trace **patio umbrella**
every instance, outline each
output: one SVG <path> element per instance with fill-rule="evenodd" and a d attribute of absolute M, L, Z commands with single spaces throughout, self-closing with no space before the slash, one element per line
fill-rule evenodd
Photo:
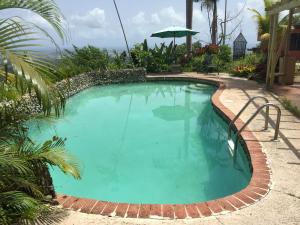
<path fill-rule="evenodd" d="M 174 46 L 175 44 L 175 38 L 186 37 L 184 36 L 194 35 L 198 33 L 200 33 L 199 32 L 182 27 L 176 26 L 171 26 L 159 31 L 152 34 L 151 37 L 168 38 L 174 38 Z"/>

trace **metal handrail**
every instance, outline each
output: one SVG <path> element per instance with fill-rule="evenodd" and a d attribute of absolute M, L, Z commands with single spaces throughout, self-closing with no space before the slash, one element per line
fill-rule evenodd
<path fill-rule="evenodd" d="M 239 138 L 239 137 L 241 133 L 249 124 L 260 112 L 262 110 L 266 107 L 268 108 L 270 107 L 274 107 L 277 111 L 277 116 L 276 125 L 275 129 L 274 140 L 277 140 L 278 139 L 280 123 L 281 119 L 281 111 L 280 107 L 271 103 L 268 103 L 258 108 L 256 112 L 252 115 L 244 125 L 238 130 L 236 139 L 234 147 L 234 154 L 236 151 L 237 146 Z"/>
<path fill-rule="evenodd" d="M 258 98 L 265 100 L 266 104 L 270 103 L 269 102 L 269 101 L 266 97 L 260 96 L 256 96 L 249 99 L 249 100 L 239 112 L 230 123 L 228 129 L 228 139 L 232 138 L 231 137 L 231 129 L 236 120 L 238 119 L 245 110 L 250 104 L 251 103 L 255 101 L 253 100 L 260 99 Z M 266 115 L 265 126 L 265 130 L 269 129 L 268 128 L 269 116 L 269 105 L 266 109 Z"/>

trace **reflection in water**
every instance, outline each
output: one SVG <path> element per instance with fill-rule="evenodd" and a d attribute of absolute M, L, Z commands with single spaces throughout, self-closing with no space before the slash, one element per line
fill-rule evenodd
<path fill-rule="evenodd" d="M 190 203 L 209 200 L 227 195 L 238 191 L 247 185 L 251 176 L 247 158 L 240 147 L 237 157 L 237 164 L 233 164 L 232 158 L 228 152 L 226 139 L 227 125 L 213 110 L 210 100 L 214 88 L 208 85 L 192 84 L 181 82 L 161 82 L 157 83 L 146 83 L 104 86 L 91 88 L 69 99 L 64 117 L 50 125 L 47 121 L 40 124 L 40 130 L 31 128 L 31 135 L 36 141 L 41 141 L 55 135 L 68 138 L 67 146 L 81 161 L 84 165 L 83 180 L 75 181 L 54 170 L 52 173 L 57 191 L 77 196 L 119 202 L 142 203 Z"/>
<path fill-rule="evenodd" d="M 195 111 L 188 109 L 184 106 L 179 105 L 176 105 L 172 106 L 161 106 L 157 108 L 152 110 L 154 116 L 163 120 L 168 121 L 181 121 L 188 120 L 196 115 Z"/>

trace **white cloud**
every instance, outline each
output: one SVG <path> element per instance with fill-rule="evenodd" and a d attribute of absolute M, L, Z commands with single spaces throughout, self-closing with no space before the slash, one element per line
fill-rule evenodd
<path fill-rule="evenodd" d="M 115 41 L 119 36 L 119 27 L 114 24 L 112 26 L 111 22 L 106 19 L 106 15 L 104 10 L 99 8 L 95 8 L 88 11 L 82 15 L 71 15 L 68 20 L 72 40 L 76 42 L 82 42 L 82 40 L 88 40 L 88 43 L 95 44 L 99 44 L 104 43 L 108 45 L 113 41 Z"/>
<path fill-rule="evenodd" d="M 185 23 L 185 17 L 174 9 L 172 6 L 165 8 L 162 9 L 158 12 L 153 13 L 149 15 L 142 11 L 138 12 L 135 16 L 131 17 L 133 18 L 129 21 L 135 25 L 142 27 L 148 26 L 149 29 L 153 28 L 153 26 L 159 25 L 163 25 L 159 28 L 162 28 L 163 26 L 178 25 L 183 26 Z"/>
<path fill-rule="evenodd" d="M 151 22 L 154 24 L 160 24 L 161 22 L 161 20 L 158 14 L 156 13 L 155 13 L 151 15 Z"/>
<path fill-rule="evenodd" d="M 160 11 L 159 13 L 160 17 L 164 19 L 165 21 L 171 23 L 168 25 L 178 25 L 183 26 L 185 23 L 185 16 L 175 11 L 175 9 L 171 6 L 166 8 L 165 8 Z"/>
<path fill-rule="evenodd" d="M 145 18 L 145 14 L 144 12 L 140 12 L 132 18 L 132 23 L 136 25 L 145 25 L 149 22 L 148 21 L 147 22 Z"/>
<path fill-rule="evenodd" d="M 105 27 L 106 23 L 106 19 L 105 12 L 103 9 L 95 8 L 85 14 L 86 15 L 74 15 L 70 17 L 71 26 L 82 26 L 94 29 L 97 29 Z"/>
<path fill-rule="evenodd" d="M 201 23 L 205 22 L 206 19 L 201 11 L 202 10 L 196 9 L 195 9 L 193 13 L 193 22 L 196 23 Z"/>
<path fill-rule="evenodd" d="M 161 40 L 154 38 L 150 38 L 151 33 L 172 25 L 185 26 L 185 9 L 177 8 L 170 6 L 169 7 L 161 8 L 158 7 L 156 11 L 149 11 L 144 9 L 129 17 L 127 19 L 123 18 L 124 27 L 130 44 L 141 42 L 144 38 L 148 38 L 150 42 L 169 41 L 167 40 Z M 74 37 L 92 40 L 103 41 L 109 43 L 120 39 L 122 36 L 120 32 L 120 26 L 116 19 L 107 19 L 105 10 L 99 8 L 95 8 L 84 13 L 69 16 L 70 27 Z M 241 9 L 242 11 L 240 18 L 227 25 L 229 33 L 238 24 L 239 20 L 242 20 L 242 24 L 238 27 L 236 31 L 232 36 L 231 42 L 241 30 L 244 33 L 250 44 L 255 44 L 256 40 L 256 25 L 248 8 L 255 8 L 262 12 L 264 11 L 263 1 L 259 0 L 237 0 L 234 4 L 230 4 L 228 11 L 229 16 L 235 16 Z M 210 41 L 208 21 L 206 11 L 200 11 L 200 5 L 194 5 L 193 28 L 201 33 L 194 36 L 194 40 Z M 223 4 L 219 4 L 218 12 L 219 18 L 223 20 L 224 14 Z M 177 41 L 180 42 L 185 40 L 183 38 Z"/>
<path fill-rule="evenodd" d="M 157 12 L 147 14 L 143 11 L 138 12 L 137 14 L 127 21 L 127 26 L 131 28 L 133 24 L 134 25 L 134 29 L 127 30 L 132 39 L 133 38 L 137 39 L 143 37 L 143 38 L 151 36 L 149 35 L 154 32 L 167 26 L 176 25 L 184 26 L 185 22 L 185 17 L 174 9 L 174 8 L 170 6 L 171 7 L 164 8 Z M 138 35 L 139 37 L 136 36 Z"/>
<path fill-rule="evenodd" d="M 264 12 L 264 2 L 261 0 L 247 0 L 246 3 L 246 9 L 249 8 L 254 8 L 260 12 Z M 242 2 L 238 2 L 241 4 L 239 5 L 244 5 L 244 3 Z"/>

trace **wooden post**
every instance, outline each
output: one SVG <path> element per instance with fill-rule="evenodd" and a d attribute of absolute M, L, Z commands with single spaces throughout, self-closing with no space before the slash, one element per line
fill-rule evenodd
<path fill-rule="evenodd" d="M 287 29 L 286 33 L 287 31 L 287 41 L 285 47 L 285 56 L 289 55 L 288 54 L 289 49 L 290 45 L 290 38 L 291 28 L 293 20 L 293 15 L 295 10 L 294 9 L 290 9 L 292 10 L 289 10 L 289 16 Z"/>
<path fill-rule="evenodd" d="M 276 14 L 270 16 L 270 36 L 268 52 L 268 56 L 267 75 L 266 85 L 267 89 L 273 88 L 272 87 L 274 83 L 275 71 L 275 70 L 277 62 L 275 62 L 276 60 L 277 46 L 277 42 L 278 14 Z"/>
<path fill-rule="evenodd" d="M 270 34 L 268 46 L 268 53 L 267 66 L 266 83 L 266 88 L 269 89 L 270 83 L 270 73 L 271 57 L 271 46 L 273 35 L 272 37 L 273 29 L 273 24 L 274 16 L 272 15 L 270 15 L 270 19 L 269 34 Z"/>
<path fill-rule="evenodd" d="M 278 24 L 278 20 L 279 14 L 275 14 L 273 24 L 274 22 L 273 29 L 273 36 L 271 46 L 271 50 L 272 58 L 271 56 L 270 74 L 270 88 L 272 88 L 274 83 L 275 73 L 276 66 L 278 61 L 277 60 L 277 44 Z"/>
<path fill-rule="evenodd" d="M 289 68 L 288 69 L 289 64 L 288 62 L 289 60 L 288 53 L 290 46 L 290 40 L 291 28 L 293 20 L 293 15 L 295 11 L 294 9 L 290 9 L 289 12 L 289 16 L 287 30 L 286 29 L 287 35 L 285 46 L 284 55 L 283 65 L 284 71 L 284 80 L 285 84 L 289 79 L 290 81 L 289 76 L 293 76 L 294 75 L 288 74 Z"/>

